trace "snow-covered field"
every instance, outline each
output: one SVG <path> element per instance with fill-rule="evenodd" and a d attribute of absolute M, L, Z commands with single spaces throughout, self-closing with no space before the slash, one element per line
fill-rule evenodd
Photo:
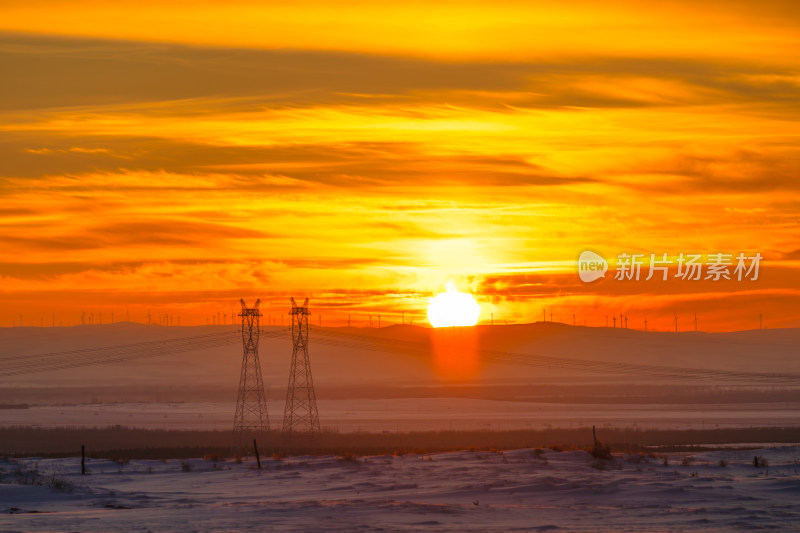
<path fill-rule="evenodd" d="M 106 460 L 89 460 L 90 475 L 80 476 L 79 458 L 0 460 L 0 531 L 518 531 L 709 531 L 800 530 L 800 446 L 746 451 L 727 450 L 694 454 L 671 454 L 666 466 L 662 456 L 620 455 L 610 462 L 598 463 L 585 452 L 524 449 L 504 452 L 467 451 L 426 455 L 376 456 L 363 458 L 303 457 L 264 460 L 261 472 L 250 459 L 242 463 L 203 460 L 133 461 L 123 467 Z M 753 455 L 763 456 L 770 466 L 753 467 Z"/>

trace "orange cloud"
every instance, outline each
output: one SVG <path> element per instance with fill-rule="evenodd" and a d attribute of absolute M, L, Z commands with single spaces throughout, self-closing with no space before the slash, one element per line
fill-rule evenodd
<path fill-rule="evenodd" d="M 756 306 L 783 325 L 799 325 L 796 254 L 800 232 L 796 125 L 800 111 L 796 53 L 798 11 L 790 3 L 768 2 L 754 10 L 748 3 L 669 3 L 646 11 L 627 2 L 566 8 L 508 1 L 487 9 L 476 3 L 388 6 L 355 2 L 334 11 L 324 3 L 285 5 L 192 3 L 73 3 L 67 12 L 53 2 L 39 1 L 1 8 L 0 61 L 14 74 L 0 88 L 0 273 L 3 325 L 52 307 L 68 325 L 77 322 L 83 310 L 130 311 L 141 321 L 148 311 L 183 315 L 185 323 L 203 323 L 242 297 L 262 297 L 268 315 L 282 311 L 287 295 L 307 294 L 332 324 L 371 314 L 422 320 L 428 298 L 451 279 L 475 293 L 497 320 L 532 321 L 547 307 L 569 323 L 572 313 L 597 325 L 609 313 L 626 313 L 657 322 L 698 311 L 708 329 L 750 327 Z M 602 253 L 759 250 L 770 259 L 760 285 L 582 285 L 574 274 L 574 258 L 587 247 Z"/>

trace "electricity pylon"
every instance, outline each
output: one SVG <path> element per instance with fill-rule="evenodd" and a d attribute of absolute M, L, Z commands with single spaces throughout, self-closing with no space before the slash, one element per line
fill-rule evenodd
<path fill-rule="evenodd" d="M 248 308 L 242 298 L 241 302 L 242 310 L 239 315 L 242 319 L 243 358 L 234 423 L 235 448 L 239 451 L 250 448 L 248 444 L 252 438 L 262 438 L 262 442 L 266 439 L 269 429 L 269 420 L 258 352 L 260 313 L 259 308 L 260 300 L 256 301 L 254 307 Z"/>
<path fill-rule="evenodd" d="M 302 306 L 298 306 L 292 297 L 291 304 L 293 350 L 285 408 L 283 424 L 283 433 L 287 438 L 300 433 L 312 434 L 320 432 L 320 426 L 308 352 L 308 318 L 309 314 L 307 297 Z"/>

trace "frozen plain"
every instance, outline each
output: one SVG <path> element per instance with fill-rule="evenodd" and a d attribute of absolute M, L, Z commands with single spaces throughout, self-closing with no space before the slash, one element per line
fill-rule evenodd
<path fill-rule="evenodd" d="M 643 454 L 617 454 L 612 461 L 598 462 L 585 452 L 524 449 L 508 451 L 467 451 L 420 455 L 354 457 L 295 457 L 263 460 L 263 469 L 259 471 L 251 458 L 243 462 L 203 460 L 134 460 L 122 467 L 108 460 L 89 460 L 90 475 L 80 476 L 80 459 L 0 459 L 0 530 L 9 532 L 100 531 L 689 531 L 800 531 L 800 446 L 754 450 L 730 450 L 650 456 Z M 753 467 L 754 454 L 767 459 L 769 467 Z M 41 482 L 45 485 L 24 485 L 19 482 Z"/>

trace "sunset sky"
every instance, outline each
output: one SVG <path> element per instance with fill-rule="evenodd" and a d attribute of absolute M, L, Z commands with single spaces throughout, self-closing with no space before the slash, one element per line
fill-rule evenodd
<path fill-rule="evenodd" d="M 625 313 L 634 328 L 672 329 L 675 313 L 686 330 L 697 312 L 701 330 L 756 329 L 760 312 L 767 327 L 800 327 L 800 5 L 797 1 L 625 2 L 373 2 L 307 2 L 33 1 L 0 4 L 0 326 L 25 325 L 78 324 L 82 313 L 140 321 L 168 314 L 195 325 L 236 309 L 239 298 L 261 298 L 265 316 L 289 313 L 288 297 L 310 297 L 313 323 L 367 325 L 369 314 L 382 314 L 382 325 L 411 319 L 422 324 L 429 299 L 451 281 L 483 305 L 482 323 L 541 321 L 543 307 L 560 321 L 604 325 L 606 315 Z M 762 253 L 759 280 L 701 281 L 614 281 L 613 259 L 622 253 Z M 605 280 L 586 285 L 577 276 L 576 259 L 589 248 L 613 263 Z"/>

